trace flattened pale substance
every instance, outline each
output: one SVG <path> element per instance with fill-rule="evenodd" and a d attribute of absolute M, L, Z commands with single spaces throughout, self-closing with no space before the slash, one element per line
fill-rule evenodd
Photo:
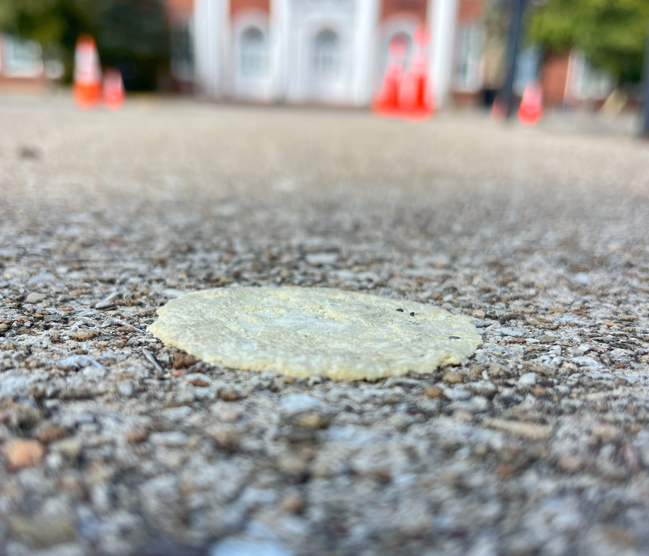
<path fill-rule="evenodd" d="M 205 290 L 182 295 L 158 310 L 159 319 L 147 329 L 166 344 L 184 350 L 208 363 L 217 363 L 231 368 L 253 371 L 272 371 L 300 378 L 322 375 L 335 380 L 347 381 L 403 375 L 410 371 L 421 374 L 428 374 L 438 367 L 457 363 L 473 354 L 482 341 L 470 319 L 429 305 L 331 289 L 289 287 L 267 288 L 243 287 Z"/>

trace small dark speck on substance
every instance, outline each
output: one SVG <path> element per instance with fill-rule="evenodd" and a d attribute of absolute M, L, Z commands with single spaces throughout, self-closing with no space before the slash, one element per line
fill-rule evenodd
<path fill-rule="evenodd" d="M 415 316 L 415 312 L 411 312 L 410 315 L 411 316 Z"/>
<path fill-rule="evenodd" d="M 401 308 L 395 309 L 399 312 L 403 312 L 405 311 Z"/>
<path fill-rule="evenodd" d="M 460 339 L 460 337 L 451 335 L 452 336 L 447 337 L 450 339 Z"/>

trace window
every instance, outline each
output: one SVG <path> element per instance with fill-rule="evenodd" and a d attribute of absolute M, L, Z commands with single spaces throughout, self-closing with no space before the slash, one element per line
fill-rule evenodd
<path fill-rule="evenodd" d="M 401 31 L 394 34 L 389 41 L 387 46 L 389 51 L 391 43 L 396 42 L 406 46 L 405 50 L 404 59 L 406 66 L 410 56 L 412 45 L 412 39 L 410 35 L 405 32 Z"/>
<path fill-rule="evenodd" d="M 386 71 L 390 64 L 397 62 L 392 47 L 395 44 L 401 45 L 402 50 L 405 45 L 405 52 L 403 53 L 403 57 L 400 61 L 404 70 L 408 68 L 410 56 L 412 51 L 412 46 L 413 42 L 411 34 L 404 30 L 400 30 L 390 35 L 387 35 L 387 39 L 384 43 L 380 62 L 381 62 L 379 79 L 378 83 L 382 83 Z"/>
<path fill-rule="evenodd" d="M 248 27 L 240 34 L 240 67 L 241 75 L 246 78 L 262 78 L 266 76 L 268 69 L 268 47 L 265 34 L 258 27 Z"/>
<path fill-rule="evenodd" d="M 338 35 L 334 32 L 330 30 L 325 30 L 320 32 L 316 35 L 313 53 L 313 66 L 314 74 L 320 78 L 329 79 L 337 77 L 341 70 L 340 41 Z"/>
<path fill-rule="evenodd" d="M 589 61 L 581 52 L 573 56 L 575 68 L 574 75 L 574 93 L 577 98 L 586 99 L 600 99 L 605 98 L 614 88 L 614 82 L 610 74 L 592 65 Z"/>
<path fill-rule="evenodd" d="M 186 20 L 181 22 L 172 29 L 171 40 L 171 73 L 177 79 L 183 81 L 190 81 L 193 76 L 194 59 L 193 55 L 192 38 L 192 32 L 190 22 Z"/>
<path fill-rule="evenodd" d="M 469 91 L 479 89 L 482 85 L 481 81 L 480 68 L 482 57 L 482 30 L 476 25 L 459 28 L 459 38 L 458 59 L 455 72 L 455 79 L 456 87 L 460 90 Z"/>
<path fill-rule="evenodd" d="M 521 49 L 518 58 L 514 86 L 514 91 L 517 95 L 522 96 L 526 85 L 531 82 L 538 80 L 541 66 L 541 49 L 536 46 L 531 46 Z"/>
<path fill-rule="evenodd" d="M 43 66 L 41 48 L 39 44 L 33 41 L 22 40 L 17 38 L 4 36 L 4 74 L 11 77 L 37 77 L 41 75 L 43 71 Z"/>

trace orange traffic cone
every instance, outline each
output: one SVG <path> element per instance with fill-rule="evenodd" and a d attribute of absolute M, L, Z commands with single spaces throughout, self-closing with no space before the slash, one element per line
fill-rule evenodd
<path fill-rule="evenodd" d="M 400 93 L 400 103 L 401 113 L 404 118 L 411 121 L 417 121 L 426 119 L 433 115 L 435 110 L 434 96 L 430 86 L 430 82 L 428 74 L 427 49 L 430 37 L 426 28 L 422 26 L 415 31 L 414 37 L 415 49 L 412 56 L 410 66 L 405 76 Z"/>
<path fill-rule="evenodd" d="M 526 126 L 531 126 L 537 123 L 541 117 L 543 112 L 542 99 L 542 90 L 538 82 L 534 81 L 525 85 L 524 93 L 520 105 L 518 115 L 519 121 Z"/>
<path fill-rule="evenodd" d="M 385 72 L 381 89 L 379 95 L 372 101 L 372 111 L 384 117 L 394 117 L 399 115 L 399 96 L 401 84 L 403 76 L 403 68 L 404 58 L 407 48 L 405 41 L 395 36 L 390 43 L 387 67 Z"/>
<path fill-rule="evenodd" d="M 77 42 L 75 52 L 74 79 L 74 97 L 77 103 L 81 108 L 86 109 L 94 107 L 98 102 L 100 98 L 101 88 L 101 71 L 95 42 L 93 38 L 88 36 L 81 36 Z"/>
<path fill-rule="evenodd" d="M 104 78 L 103 93 L 104 102 L 107 108 L 111 110 L 118 110 L 123 104 L 125 95 L 124 90 L 122 75 L 118 69 L 112 68 L 106 70 Z"/>

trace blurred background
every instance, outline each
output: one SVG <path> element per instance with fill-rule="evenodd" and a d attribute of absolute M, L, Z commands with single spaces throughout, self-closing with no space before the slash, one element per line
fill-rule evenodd
<path fill-rule="evenodd" d="M 649 19 L 649 3 L 644 0 L 541 0 L 536 2 L 516 0 L 1 0 L 0 5 L 0 91 L 43 91 L 53 84 L 65 85 L 72 80 L 74 44 L 82 33 L 95 37 L 102 66 L 120 68 L 127 91 L 179 92 L 227 100 L 241 100 L 268 103 L 331 104 L 342 106 L 367 106 L 380 87 L 392 38 L 401 37 L 411 46 L 415 29 L 423 24 L 430 32 L 429 74 L 437 104 L 446 107 L 488 107 L 505 80 L 508 32 L 515 4 L 526 4 L 513 91 L 519 97 L 528 81 L 540 80 L 546 107 L 589 110 L 604 109 L 614 113 L 637 110 Z"/>

